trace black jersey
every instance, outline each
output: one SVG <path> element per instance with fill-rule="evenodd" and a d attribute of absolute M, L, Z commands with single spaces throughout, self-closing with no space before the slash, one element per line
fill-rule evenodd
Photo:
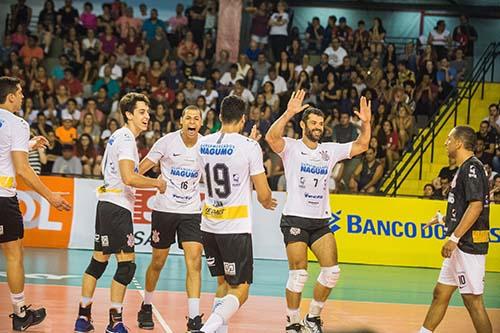
<path fill-rule="evenodd" d="M 459 242 L 458 247 L 463 251 L 470 254 L 486 254 L 488 250 L 489 234 L 489 206 L 488 179 L 485 172 L 484 167 L 480 160 L 473 156 L 465 161 L 459 168 L 453 179 L 448 197 L 448 203 L 445 221 L 447 236 L 451 235 L 461 221 L 470 202 L 475 201 L 481 201 L 483 204 L 483 210 L 478 218 L 472 226 L 461 238 Z"/>

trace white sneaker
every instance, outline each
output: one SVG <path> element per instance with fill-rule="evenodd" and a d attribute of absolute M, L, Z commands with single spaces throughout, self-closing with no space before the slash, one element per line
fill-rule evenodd
<path fill-rule="evenodd" d="M 301 322 L 305 329 L 305 332 L 310 333 L 323 333 L 322 328 L 323 323 L 322 322 L 320 317 L 309 317 L 307 314 L 302 321 L 303 322 Z"/>

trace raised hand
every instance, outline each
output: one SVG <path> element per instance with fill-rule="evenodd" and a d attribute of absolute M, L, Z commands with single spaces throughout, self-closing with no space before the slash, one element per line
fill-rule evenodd
<path fill-rule="evenodd" d="M 257 131 L 257 126 L 258 125 L 254 124 L 251 130 L 251 132 L 249 136 L 249 138 L 254 139 L 252 140 L 259 141 L 262 137 L 262 136 L 258 130 Z"/>
<path fill-rule="evenodd" d="M 292 94 L 290 99 L 288 103 L 286 112 L 291 114 L 293 115 L 297 114 L 301 112 L 309 107 L 309 104 L 303 105 L 302 105 L 305 95 L 305 91 L 301 89 L 302 90 L 294 91 Z"/>
<path fill-rule="evenodd" d="M 369 123 L 370 123 L 371 119 L 371 101 L 367 101 L 366 97 L 362 96 L 360 99 L 360 111 L 354 111 L 354 112 L 362 122 Z"/>
<path fill-rule="evenodd" d="M 29 149 L 31 150 L 35 150 L 41 148 L 46 148 L 49 144 L 48 140 L 43 136 L 34 136 L 29 142 Z"/>

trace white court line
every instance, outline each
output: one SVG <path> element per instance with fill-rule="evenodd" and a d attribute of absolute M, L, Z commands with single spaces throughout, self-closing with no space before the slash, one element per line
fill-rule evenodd
<path fill-rule="evenodd" d="M 156 307 L 152 303 L 152 310 L 157 320 L 162 327 L 165 333 L 173 333 L 172 329 L 169 326 L 160 313 Z M 144 301 L 144 291 L 139 283 L 136 278 L 133 278 L 132 282 L 133 282 L 138 291 Z"/>

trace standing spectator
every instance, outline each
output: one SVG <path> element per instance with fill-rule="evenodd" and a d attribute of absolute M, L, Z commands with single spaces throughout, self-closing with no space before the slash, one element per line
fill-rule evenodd
<path fill-rule="evenodd" d="M 450 67 L 454 68 L 457 73 L 457 81 L 463 81 L 465 76 L 469 73 L 466 73 L 467 66 L 468 66 L 466 61 L 464 60 L 463 55 L 464 53 L 462 49 L 456 49 L 455 54 L 455 59 L 450 63 Z"/>
<path fill-rule="evenodd" d="M 75 142 L 78 136 L 77 133 L 76 128 L 73 127 L 73 118 L 70 116 L 63 116 L 62 119 L 62 126 L 60 126 L 56 129 L 55 133 L 57 137 L 62 144 L 66 144 L 71 145 Z"/>
<path fill-rule="evenodd" d="M 204 31 L 207 32 L 215 31 L 216 29 L 217 23 L 217 19 L 218 11 L 217 4 L 215 0 L 208 0 L 207 3 L 204 13 L 205 13 L 205 20 Z"/>
<path fill-rule="evenodd" d="M 269 17 L 267 9 L 267 5 L 266 1 L 261 1 L 257 7 L 250 7 L 246 10 L 252 15 L 252 19 L 250 32 L 251 36 L 251 40 L 255 42 L 259 50 L 263 50 L 268 43 L 268 25 Z"/>
<path fill-rule="evenodd" d="M 47 0 L 44 2 L 44 6 L 43 8 L 40 12 L 38 16 L 38 24 L 42 24 L 46 27 L 55 27 L 57 20 L 57 13 L 56 13 L 54 4 L 53 0 Z"/>
<path fill-rule="evenodd" d="M 342 46 L 343 47 L 347 50 L 351 50 L 353 45 L 353 33 L 352 28 L 347 25 L 347 22 L 345 17 L 341 17 L 339 20 L 339 25 L 336 31 L 336 36 L 339 40 Z"/>
<path fill-rule="evenodd" d="M 185 14 L 188 19 L 188 26 L 189 30 L 193 33 L 193 39 L 200 49 L 202 46 L 204 31 L 206 15 L 206 7 L 203 0 L 193 0 L 193 5 L 187 9 Z"/>
<path fill-rule="evenodd" d="M 171 37 L 172 35 L 172 40 L 173 46 L 177 46 L 177 45 L 181 39 L 183 33 L 183 29 L 188 25 L 188 18 L 184 14 L 184 6 L 181 2 L 176 5 L 176 14 L 168 19 L 168 32 Z"/>
<path fill-rule="evenodd" d="M 140 10 L 139 14 L 139 18 L 144 22 L 148 17 L 147 5 L 145 3 L 141 3 L 139 6 L 139 10 Z"/>
<path fill-rule="evenodd" d="M 143 35 L 146 39 L 148 42 L 154 38 L 156 32 L 156 28 L 159 27 L 164 31 L 166 27 L 164 21 L 163 21 L 158 18 L 158 12 L 156 8 L 152 8 L 150 14 L 150 18 L 144 21 L 142 28 Z"/>
<path fill-rule="evenodd" d="M 335 68 L 339 67 L 342 64 L 344 57 L 348 55 L 345 49 L 340 46 L 340 43 L 338 38 L 333 38 L 331 46 L 327 48 L 327 49 L 323 52 L 329 56 L 329 64 Z"/>
<path fill-rule="evenodd" d="M 440 95 L 440 99 L 444 101 L 447 97 L 457 85 L 457 73 L 454 68 L 449 66 L 448 58 L 444 57 L 440 62 L 440 68 L 436 74 L 436 79 L 438 84 Z"/>
<path fill-rule="evenodd" d="M 447 47 L 451 45 L 451 39 L 450 32 L 446 29 L 446 25 L 444 20 L 438 20 L 436 27 L 429 33 L 428 40 L 428 44 L 432 45 L 433 50 L 436 54 L 439 61 L 444 57 L 447 57 L 448 52 Z"/>
<path fill-rule="evenodd" d="M 57 22 L 62 28 L 63 33 L 66 33 L 70 28 L 78 25 L 79 21 L 79 13 L 77 9 L 72 6 L 72 0 L 65 0 L 65 5 L 59 9 L 57 17 Z"/>
<path fill-rule="evenodd" d="M 24 64 L 26 67 L 30 65 L 31 61 L 31 59 L 36 58 L 40 60 L 44 59 L 44 53 L 42 48 L 37 45 L 38 41 L 37 37 L 33 35 L 28 36 L 28 40 L 27 44 L 22 47 L 19 52 L 19 55 L 23 58 Z"/>
<path fill-rule="evenodd" d="M 359 21 L 358 22 L 358 28 L 355 30 L 353 38 L 354 45 L 353 46 L 353 52 L 356 54 L 361 54 L 363 51 L 366 47 L 367 49 L 370 38 L 370 33 L 366 28 L 365 21 L 361 20 Z"/>
<path fill-rule="evenodd" d="M 24 0 L 17 0 L 17 4 L 13 4 L 10 6 L 11 12 L 10 11 L 11 23 L 11 28 L 10 26 L 11 31 L 15 31 L 13 30 L 20 25 L 28 27 L 31 21 L 32 15 L 32 8 L 26 5 Z"/>
<path fill-rule="evenodd" d="M 133 29 L 136 31 L 140 31 L 142 25 L 142 21 L 138 18 L 134 18 L 133 13 L 133 8 L 131 7 L 127 7 L 127 8 L 123 14 L 118 19 L 115 24 L 117 29 L 120 36 L 120 38 L 125 39 L 128 35 L 129 29 Z"/>
<path fill-rule="evenodd" d="M 328 47 L 330 46 L 332 39 L 336 34 L 337 28 L 338 28 L 336 25 L 337 19 L 335 15 L 332 15 L 328 17 L 327 25 L 325 29 L 323 39 L 322 46 L 321 50 L 323 51 Z"/>
<path fill-rule="evenodd" d="M 87 1 L 84 5 L 84 9 L 80 17 L 80 20 L 84 29 L 96 30 L 97 26 L 97 16 L 92 12 L 93 8 L 93 7 L 92 3 L 88 2 Z"/>
<path fill-rule="evenodd" d="M 455 28 L 453 32 L 453 41 L 458 42 L 464 53 L 467 64 L 466 72 L 470 73 L 472 69 L 474 53 L 474 42 L 478 39 L 478 35 L 476 29 L 470 24 L 469 19 L 464 13 L 460 17 L 460 25 Z"/>
<path fill-rule="evenodd" d="M 277 12 L 273 13 L 270 18 L 268 24 L 270 27 L 269 35 L 273 57 L 274 60 L 277 61 L 282 50 L 286 50 L 288 35 L 288 28 L 289 16 L 286 10 L 287 5 L 285 1 L 279 1 L 277 5 Z"/>
<path fill-rule="evenodd" d="M 308 44 L 308 50 L 316 54 L 321 51 L 322 42 L 324 33 L 324 28 L 321 26 L 319 17 L 315 17 L 312 19 L 312 23 L 309 24 L 306 30 L 306 40 Z"/>
<path fill-rule="evenodd" d="M 62 147 L 62 156 L 56 158 L 52 169 L 52 173 L 68 175 L 82 175 L 82 165 L 80 160 L 74 154 L 73 145 L 69 144 L 64 144 Z"/>

